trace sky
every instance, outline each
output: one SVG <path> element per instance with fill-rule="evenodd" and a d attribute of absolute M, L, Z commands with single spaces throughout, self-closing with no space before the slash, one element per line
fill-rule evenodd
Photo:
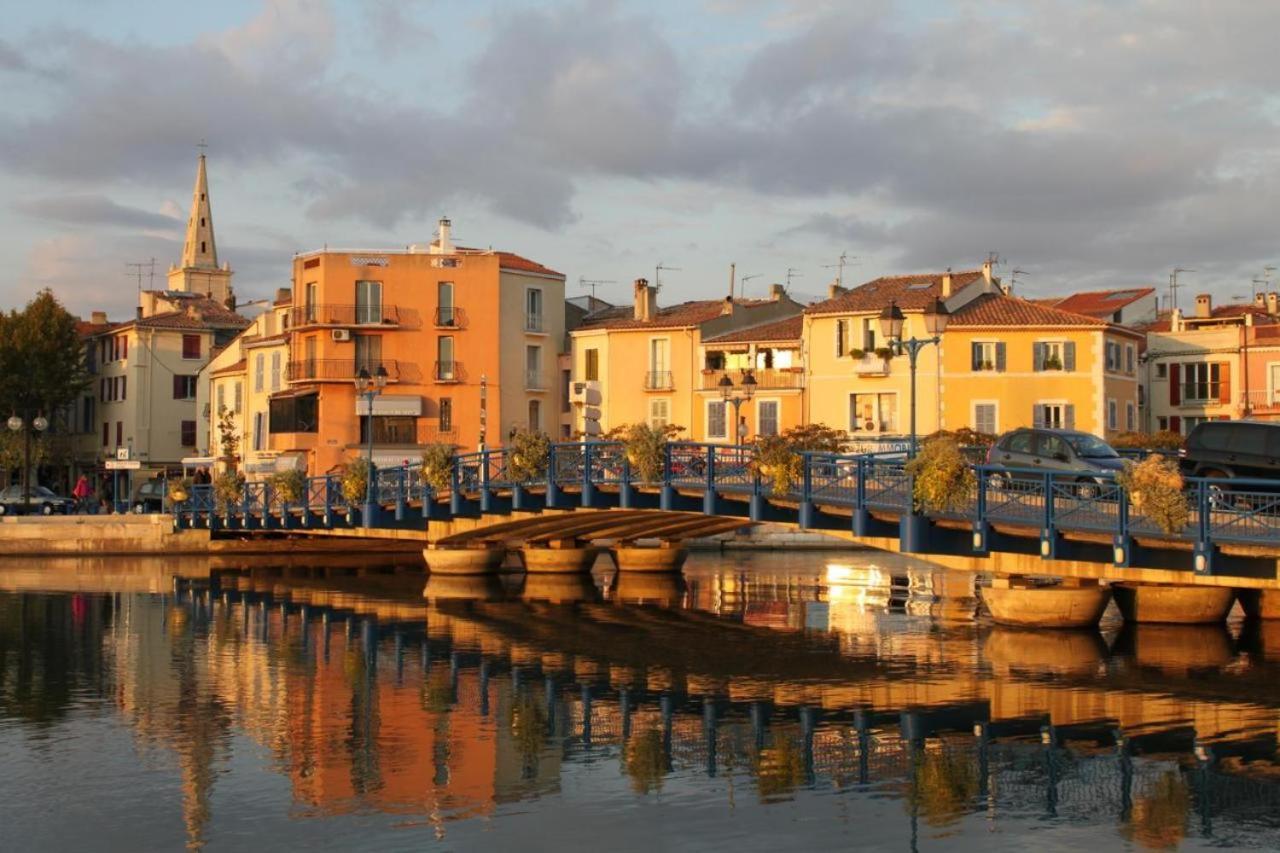
<path fill-rule="evenodd" d="M 588 293 L 581 279 L 607 280 L 597 295 L 618 302 L 630 299 L 630 282 L 663 264 L 661 303 L 726 294 L 733 263 L 749 297 L 783 281 L 799 296 L 824 294 L 843 253 L 846 285 L 886 274 L 974 268 L 996 251 L 999 273 L 1026 297 L 1150 284 L 1165 291 L 1171 269 L 1182 266 L 1180 306 L 1202 291 L 1224 301 L 1247 297 L 1267 266 L 1280 263 L 1271 217 L 1280 173 L 1280 88 L 1274 48 L 1280 5 L 1256 0 L 986 0 L 979 2 L 703 0 L 628 2 L 473 2 L 441 0 L 232 0 L 195 4 L 155 0 L 0 0 L 0 252 L 0 307 L 16 307 L 48 286 L 74 311 L 131 312 L 138 287 L 126 264 L 156 260 L 157 282 L 178 258 L 200 141 L 205 141 L 219 257 L 232 265 L 240 299 L 264 298 L 288 283 L 292 254 L 324 247 L 392 248 L 430 240 L 438 217 L 449 215 L 459 244 L 517 252 L 566 273 L 568 296 Z"/>

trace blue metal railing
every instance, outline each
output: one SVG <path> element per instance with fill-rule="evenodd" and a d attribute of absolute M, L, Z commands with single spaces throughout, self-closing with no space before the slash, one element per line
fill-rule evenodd
<path fill-rule="evenodd" d="M 307 478 L 302 501 L 288 502 L 266 482 L 248 482 L 238 500 L 220 500 L 210 485 L 191 486 L 187 500 L 170 504 L 177 526 L 244 529 L 302 526 L 384 525 L 473 511 L 490 512 L 506 508 L 634 506 L 643 495 L 657 493 L 665 509 L 701 496 L 703 512 L 760 518 L 767 503 L 775 503 L 774 517 L 797 519 L 802 526 L 814 526 L 822 513 L 829 528 L 838 515 L 853 514 L 855 531 L 870 515 L 919 517 L 904 453 L 896 448 L 860 453 L 804 453 L 797 457 L 799 475 L 779 491 L 773 473 L 756 467 L 753 447 L 673 441 L 665 446 L 661 476 L 649 483 L 632 466 L 622 442 L 592 441 L 552 444 L 544 467 L 515 476 L 508 449 L 498 448 L 454 456 L 447 489 L 429 486 L 417 465 L 377 469 L 371 517 L 363 499 L 348 502 L 336 473 Z M 1254 479 L 1186 479 L 1187 523 L 1180 531 L 1167 532 L 1105 472 L 1089 473 L 1007 468 L 974 463 L 974 486 L 956 505 L 925 520 L 970 523 L 976 532 L 1001 527 L 1039 530 L 1047 541 L 1068 533 L 1114 536 L 1118 556 L 1133 538 L 1192 543 L 1195 554 L 1211 556 L 1217 544 L 1280 545 L 1280 482 Z"/>

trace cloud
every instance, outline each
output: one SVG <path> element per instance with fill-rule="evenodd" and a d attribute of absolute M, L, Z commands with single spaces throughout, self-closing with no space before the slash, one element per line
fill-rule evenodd
<path fill-rule="evenodd" d="M 58 222 L 86 225 L 99 225 L 122 228 L 147 229 L 171 229 L 182 224 L 181 214 L 175 215 L 170 211 L 155 213 L 120 204 L 103 195 L 81 194 L 32 199 L 15 202 L 14 208 L 24 214 Z"/>

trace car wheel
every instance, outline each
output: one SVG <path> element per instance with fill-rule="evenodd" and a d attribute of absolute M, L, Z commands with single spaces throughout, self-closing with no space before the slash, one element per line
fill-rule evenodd
<path fill-rule="evenodd" d="M 134 505 L 133 512 L 136 514 L 143 514 L 145 510 L 143 505 L 141 503 Z"/>
<path fill-rule="evenodd" d="M 47 516 L 52 515 L 53 511 L 52 505 L 45 503 L 47 504 L 42 504 L 40 511 L 42 515 Z"/>
<path fill-rule="evenodd" d="M 1011 481 L 1011 476 L 1006 472 L 996 472 L 989 475 L 988 486 L 991 490 L 998 491 L 1004 491 L 1009 488 Z"/>
<path fill-rule="evenodd" d="M 1099 496 L 1100 488 L 1097 482 L 1088 478 L 1081 478 L 1076 480 L 1076 487 L 1075 492 L 1078 499 L 1086 501 L 1093 501 Z"/>
<path fill-rule="evenodd" d="M 1208 485 L 1208 498 L 1210 506 L 1213 510 L 1225 510 L 1233 508 L 1229 496 L 1229 488 L 1217 483 Z M 1224 472 L 1210 469 L 1202 472 L 1197 476 L 1208 479 L 1226 479 L 1228 475 Z"/>
<path fill-rule="evenodd" d="M 7 513 L 8 509 L 6 505 L 2 504 L 0 504 L 0 515 L 3 515 Z"/>

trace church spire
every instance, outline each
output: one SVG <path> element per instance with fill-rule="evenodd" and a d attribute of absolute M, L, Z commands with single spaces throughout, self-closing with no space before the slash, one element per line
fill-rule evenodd
<path fill-rule="evenodd" d="M 168 289 L 172 291 L 201 293 L 225 305 L 234 305 L 234 293 L 230 284 L 232 272 L 228 264 L 219 266 L 215 241 L 208 187 L 205 153 L 199 153 L 195 183 L 180 264 L 171 267 L 168 274 Z"/>
<path fill-rule="evenodd" d="M 217 268 L 218 264 L 209 197 L 205 155 L 202 151 L 199 156 L 190 214 L 187 226 L 181 266 L 188 268 Z"/>

